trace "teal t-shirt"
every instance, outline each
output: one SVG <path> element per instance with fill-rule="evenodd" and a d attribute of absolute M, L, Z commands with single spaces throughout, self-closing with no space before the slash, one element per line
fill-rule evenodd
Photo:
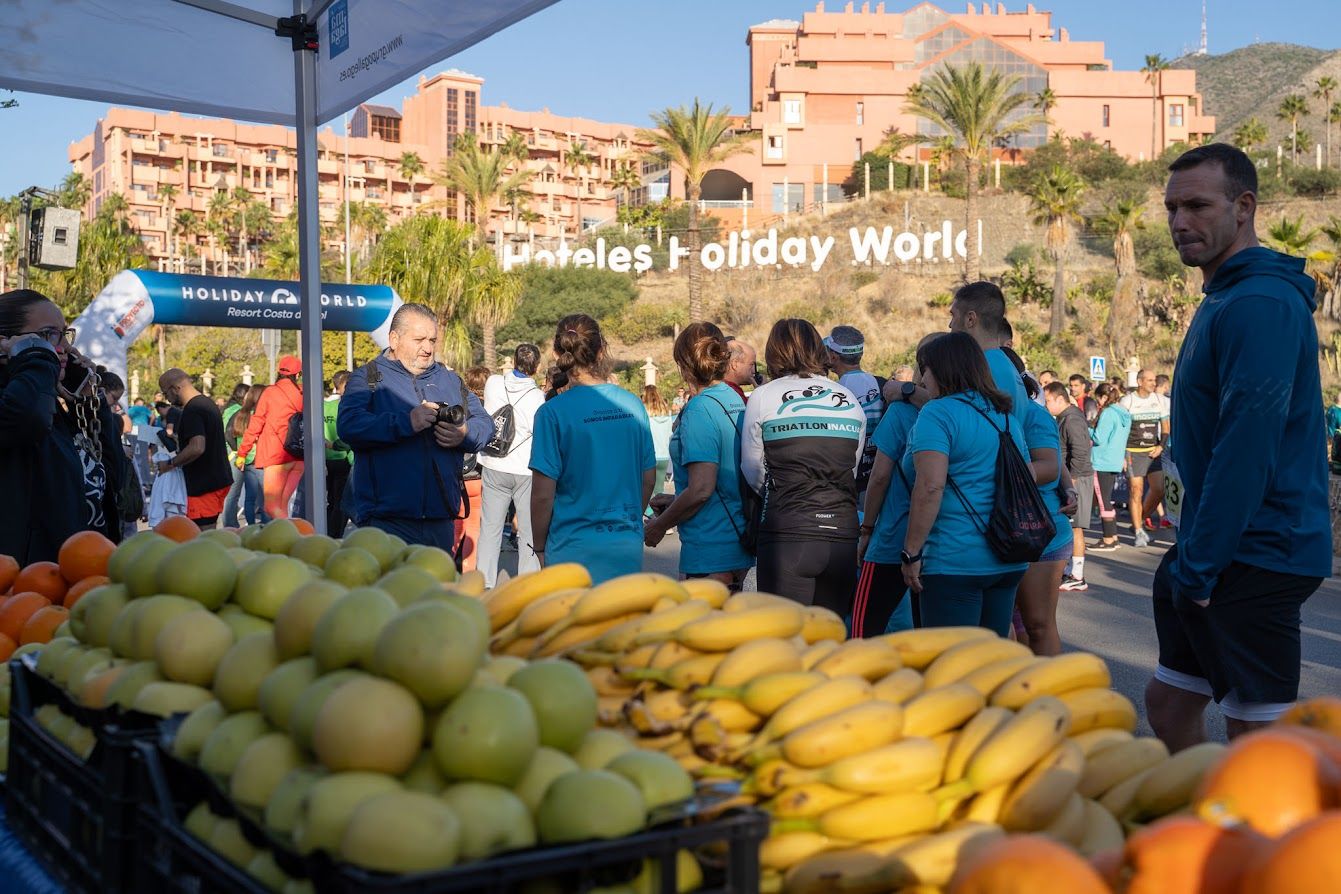
<path fill-rule="evenodd" d="M 878 452 L 883 454 L 895 464 L 865 555 L 867 561 L 885 564 L 900 564 L 907 528 L 910 499 L 910 486 L 914 481 L 914 472 L 907 451 L 909 436 L 918 418 L 918 410 L 906 401 L 896 401 L 889 406 L 873 435 L 873 442 Z"/>
<path fill-rule="evenodd" d="M 578 562 L 586 566 L 595 584 L 641 570 L 643 550 L 642 473 L 657 466 L 646 410 L 634 395 L 615 385 L 575 386 L 542 405 L 535 416 L 530 469 L 556 481 L 556 493 L 546 547 L 545 563 Z"/>
<path fill-rule="evenodd" d="M 744 526 L 744 513 L 740 496 L 739 429 L 745 406 L 739 395 L 726 384 L 718 383 L 690 399 L 682 411 L 671 437 L 669 449 L 677 495 L 688 487 L 688 465 L 707 461 L 718 465 L 715 491 L 691 518 L 682 520 L 678 526 L 681 544 L 679 570 L 687 574 L 704 574 L 749 568 L 755 561 L 740 545 L 739 536 Z"/>
<path fill-rule="evenodd" d="M 980 522 L 985 526 L 993 505 L 996 462 L 999 440 L 998 432 L 1005 418 L 974 391 L 933 399 L 920 411 L 910 437 L 910 451 L 914 454 L 929 451 L 948 456 L 948 475 L 963 495 L 963 503 L 947 482 L 938 513 L 924 547 L 923 574 L 988 575 L 1026 569 L 1027 563 L 1007 564 L 1000 561 L 991 550 L 982 531 L 965 505 L 970 506 Z M 1009 430 L 1022 456 L 1028 456 L 1021 426 L 1012 417 Z M 987 412 L 993 422 L 983 418 L 974 406 Z"/>
<path fill-rule="evenodd" d="M 1060 460 L 1060 439 L 1056 421 L 1047 410 L 1031 401 L 1026 416 L 1025 440 L 1030 450 L 1049 449 L 1056 451 Z M 1044 551 L 1045 556 L 1062 548 L 1070 548 L 1073 542 L 1070 519 L 1060 512 L 1061 498 L 1058 488 L 1058 478 L 1040 487 L 1042 497 L 1056 528 L 1056 535 Z M 1027 453 L 1024 458 L 1030 459 Z"/>
<path fill-rule="evenodd" d="M 1022 429 L 1027 423 L 1026 407 L 1033 403 L 1029 398 L 1019 371 L 1000 348 L 985 351 L 989 367 L 996 387 L 1012 398 L 1012 420 Z"/>

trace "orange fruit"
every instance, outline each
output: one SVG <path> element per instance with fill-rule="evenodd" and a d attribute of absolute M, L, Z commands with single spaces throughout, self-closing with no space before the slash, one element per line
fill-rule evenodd
<path fill-rule="evenodd" d="M 8 636 L 0 633 L 0 661 L 7 662 L 18 647 L 18 643 Z"/>
<path fill-rule="evenodd" d="M 183 543 L 198 537 L 201 532 L 198 526 L 192 521 L 184 516 L 173 516 L 166 518 L 153 528 L 155 532 L 176 542 Z"/>
<path fill-rule="evenodd" d="M 23 592 L 10 597 L 0 609 L 0 633 L 16 643 L 19 641 L 23 626 L 31 616 L 39 610 L 51 605 L 51 601 L 40 594 L 32 592 Z"/>
<path fill-rule="evenodd" d="M 14 583 L 14 593 L 19 594 L 29 592 L 38 593 L 51 602 L 61 602 L 69 586 L 61 573 L 59 565 L 55 562 L 43 561 L 30 564 L 21 570 Z"/>
<path fill-rule="evenodd" d="M 1159 821 L 1136 832 L 1128 840 L 1124 849 L 1122 864 L 1116 876 L 1119 881 L 1118 889 L 1131 894 L 1207 894 L 1211 892 L 1232 892 L 1237 879 L 1257 854 L 1270 846 L 1270 841 L 1246 826 L 1224 827 L 1189 816 L 1175 816 Z"/>
<path fill-rule="evenodd" d="M 21 646 L 33 642 L 42 643 L 50 642 L 56 629 L 69 618 L 69 610 L 63 606 L 51 605 L 39 609 L 32 614 L 23 625 L 20 632 L 19 642 Z"/>
<path fill-rule="evenodd" d="M 1070 894 L 1110 894 L 1110 890 L 1096 870 L 1071 848 L 1040 835 L 1011 835 L 986 844 L 959 867 L 947 890 L 949 894 L 1024 894 L 1028 892 L 1066 892 Z"/>
<path fill-rule="evenodd" d="M 109 577 L 101 575 L 95 575 L 83 579 L 71 586 L 62 603 L 66 609 L 73 608 L 81 597 L 94 588 L 110 583 Z"/>
<path fill-rule="evenodd" d="M 81 531 L 69 537 L 61 547 L 58 556 L 58 562 L 61 573 L 68 583 L 73 584 L 88 577 L 99 575 L 106 575 L 108 560 L 117 546 L 102 534 L 96 531 Z"/>
<path fill-rule="evenodd" d="M 18 575 L 21 569 L 18 561 L 11 556 L 4 554 L 0 554 L 0 591 L 9 591 Z"/>
<path fill-rule="evenodd" d="M 1239 894 L 1335 894 L 1341 887 L 1341 811 L 1329 811 L 1290 831 L 1265 853 L 1259 856 L 1240 879 Z"/>
<path fill-rule="evenodd" d="M 1286 726 L 1301 726 L 1317 729 L 1336 737 L 1341 737 L 1341 698 L 1330 696 L 1324 696 L 1297 703 L 1279 719 L 1278 724 Z"/>
<path fill-rule="evenodd" d="M 298 518 L 290 519 L 301 535 L 306 536 L 314 535 L 316 533 L 315 528 L 312 523 L 306 520 Z"/>
<path fill-rule="evenodd" d="M 1341 782 L 1341 771 L 1324 752 L 1303 739 L 1279 729 L 1264 729 L 1234 739 L 1218 763 L 1205 774 L 1194 798 L 1199 814 L 1214 820 L 1246 823 L 1267 836 L 1277 837 L 1335 805 L 1336 789 Z"/>

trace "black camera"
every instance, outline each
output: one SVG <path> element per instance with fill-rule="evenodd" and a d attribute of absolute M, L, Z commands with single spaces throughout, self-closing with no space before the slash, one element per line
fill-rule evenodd
<path fill-rule="evenodd" d="M 436 423 L 443 424 L 443 423 L 454 426 L 460 426 L 464 424 L 466 420 L 466 410 L 464 406 L 457 404 L 451 405 L 439 405 L 436 417 Z"/>

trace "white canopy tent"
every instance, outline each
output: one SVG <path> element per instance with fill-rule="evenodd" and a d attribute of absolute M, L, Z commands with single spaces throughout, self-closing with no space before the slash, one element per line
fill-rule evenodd
<path fill-rule="evenodd" d="M 8 39 L 0 44 L 0 88 L 295 126 L 297 134 L 301 292 L 301 347 L 310 369 L 304 381 L 305 443 L 323 443 L 317 158 L 317 128 L 362 101 L 558 0 L 147 0 L 0 0 Z M 308 518 L 324 533 L 325 453 L 315 449 L 305 465 Z"/>

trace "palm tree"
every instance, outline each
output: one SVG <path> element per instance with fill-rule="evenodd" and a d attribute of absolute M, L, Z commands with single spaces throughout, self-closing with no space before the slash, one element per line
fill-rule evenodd
<path fill-rule="evenodd" d="M 385 231 L 389 222 L 385 211 L 381 206 L 366 202 L 354 202 L 349 205 L 349 216 L 351 231 L 357 250 L 352 252 L 359 258 L 359 264 L 366 263 L 371 246 Z"/>
<path fill-rule="evenodd" d="M 525 135 L 513 129 L 499 147 L 501 152 L 508 157 L 519 162 L 524 162 L 529 158 L 530 150 Z"/>
<path fill-rule="evenodd" d="M 161 184 L 158 189 L 158 197 L 162 204 L 162 217 L 165 234 L 164 250 L 168 258 L 169 269 L 171 269 L 174 256 L 172 240 L 173 219 L 172 210 L 175 206 L 175 199 L 179 191 L 177 186 L 173 184 Z"/>
<path fill-rule="evenodd" d="M 1313 96 L 1322 100 L 1324 111 L 1324 122 L 1326 130 L 1326 167 L 1331 167 L 1331 115 L 1326 113 L 1330 110 L 1332 96 L 1338 88 L 1338 80 L 1334 77 L 1327 75 L 1321 77 L 1316 81 Z"/>
<path fill-rule="evenodd" d="M 201 221 L 197 213 L 189 209 L 182 209 L 177 212 L 172 222 L 173 231 L 176 238 L 176 248 L 180 254 L 181 251 L 182 238 L 190 239 L 201 232 Z M 185 260 L 183 260 L 183 270 L 185 270 Z M 204 273 L 202 260 L 201 273 Z M 191 243 L 187 242 L 189 248 Z"/>
<path fill-rule="evenodd" d="M 588 150 L 585 143 L 573 143 L 568 147 L 564 164 L 578 179 L 576 206 L 576 238 L 580 240 L 584 230 L 582 212 L 582 196 L 586 183 L 586 178 L 589 167 L 597 161 L 597 157 Z"/>
<path fill-rule="evenodd" d="M 1306 98 L 1300 94 L 1290 94 L 1283 99 L 1276 115 L 1277 119 L 1290 121 L 1292 130 L 1292 163 L 1297 165 L 1298 135 L 1298 119 L 1309 112 Z"/>
<path fill-rule="evenodd" d="M 490 152 L 481 148 L 475 140 L 473 134 L 464 134 L 458 139 L 454 154 L 444 161 L 440 173 L 434 178 L 437 183 L 464 196 L 475 215 L 476 235 L 480 241 L 487 241 L 487 227 L 491 210 L 501 197 L 510 190 L 526 183 L 532 174 L 524 169 L 509 173 L 505 170 L 509 159 L 500 152 Z"/>
<path fill-rule="evenodd" d="M 232 198 L 226 191 L 220 190 L 214 193 L 207 204 L 204 230 L 210 241 L 210 250 L 217 268 L 218 262 L 216 246 L 223 242 L 222 251 L 224 258 L 223 275 L 227 275 L 228 265 L 227 261 L 228 253 L 226 242 L 228 235 L 227 218 L 232 214 Z"/>
<path fill-rule="evenodd" d="M 1154 162 L 1159 156 L 1159 146 L 1163 145 L 1162 132 L 1162 117 L 1160 113 L 1159 97 L 1162 80 L 1161 73 L 1170 67 L 1169 61 L 1159 54 L 1146 54 L 1145 59 L 1145 65 L 1139 70 L 1146 75 L 1146 79 L 1152 89 L 1152 138 L 1150 159 Z"/>
<path fill-rule="evenodd" d="M 1116 273 L 1116 278 L 1107 327 L 1107 336 L 1112 356 L 1119 360 L 1127 354 L 1133 339 L 1135 323 L 1135 301 L 1138 282 L 1133 236 L 1133 232 L 1145 228 L 1143 200 L 1134 199 L 1118 199 L 1104 209 L 1103 213 L 1095 222 L 1097 230 L 1112 234 Z"/>
<path fill-rule="evenodd" d="M 232 206 L 231 220 L 236 222 L 239 232 L 239 249 L 242 255 L 244 275 L 249 275 L 251 270 L 251 257 L 249 231 L 249 224 L 255 224 L 257 217 L 256 213 L 253 209 L 256 203 L 250 191 L 244 187 L 238 186 L 231 192 Z"/>
<path fill-rule="evenodd" d="M 1250 153 L 1252 149 L 1265 143 L 1268 138 L 1268 132 L 1266 126 L 1258 118 L 1254 116 L 1239 124 L 1233 132 L 1232 140 L 1235 145 L 1246 153 Z"/>
<path fill-rule="evenodd" d="M 88 203 L 92 195 L 92 184 L 82 173 L 72 172 L 65 177 L 57 191 L 58 195 L 56 202 L 60 207 L 81 209 Z"/>
<path fill-rule="evenodd" d="M 1034 99 L 1033 105 L 1043 117 L 1046 123 L 1051 125 L 1050 113 L 1051 109 L 1057 104 L 1057 96 L 1051 87 L 1046 87 L 1037 94 Z"/>
<path fill-rule="evenodd" d="M 1268 228 L 1266 241 L 1270 247 L 1283 253 L 1297 257 L 1307 257 L 1312 244 L 1320 234 L 1319 228 L 1305 229 L 1302 216 L 1292 220 L 1283 216 L 1280 220 Z"/>
<path fill-rule="evenodd" d="M 996 71 L 987 72 L 979 62 L 957 67 L 943 66 L 921 81 L 920 89 L 909 93 L 905 108 L 913 114 L 930 122 L 957 139 L 959 151 L 965 162 L 966 226 L 968 233 L 968 253 L 965 276 L 971 283 L 979 278 L 979 245 L 976 225 L 980 171 L 995 141 L 1000 137 L 1026 131 L 1043 120 L 1039 115 L 1030 113 L 1014 115 L 1029 99 L 1028 94 L 1017 89 L 1021 78 Z"/>
<path fill-rule="evenodd" d="M 630 204 L 632 192 L 642 186 L 642 177 L 635 162 L 627 162 L 616 168 L 611 177 L 611 185 L 623 193 L 623 200 L 625 205 Z"/>
<path fill-rule="evenodd" d="M 702 179 L 712 167 L 737 154 L 748 151 L 744 135 L 734 133 L 729 106 L 715 112 L 711 104 L 705 105 L 696 97 L 690 107 L 667 108 L 650 114 L 656 130 L 640 129 L 637 133 L 637 140 L 653 145 L 649 156 L 683 171 L 688 212 L 687 234 L 690 320 L 703 320 L 701 289 L 699 204 Z"/>
<path fill-rule="evenodd" d="M 522 284 L 519 274 L 503 271 L 493 257 L 486 255 L 487 265 L 474 272 L 475 284 L 469 299 L 471 319 L 482 329 L 483 364 L 491 369 L 497 367 L 496 338 L 497 328 L 507 324 L 515 313 L 522 291 Z"/>
<path fill-rule="evenodd" d="M 409 183 L 412 205 L 416 202 L 416 179 L 424 173 L 425 167 L 422 159 L 416 152 L 408 151 L 401 154 L 398 164 L 399 172 Z"/>
<path fill-rule="evenodd" d="M 875 151 L 886 154 L 891 158 L 897 159 L 904 149 L 926 142 L 921 135 L 901 133 L 898 127 L 889 127 L 883 133 L 881 142 Z"/>
<path fill-rule="evenodd" d="M 1081 220 L 1080 199 L 1085 187 L 1081 178 L 1068 169 L 1056 165 L 1036 181 L 1029 193 L 1035 224 L 1047 227 L 1045 245 L 1055 261 L 1055 273 L 1051 316 L 1049 332 L 1052 337 L 1060 336 L 1064 327 L 1066 307 L 1065 258 L 1071 241 L 1073 223 Z"/>

